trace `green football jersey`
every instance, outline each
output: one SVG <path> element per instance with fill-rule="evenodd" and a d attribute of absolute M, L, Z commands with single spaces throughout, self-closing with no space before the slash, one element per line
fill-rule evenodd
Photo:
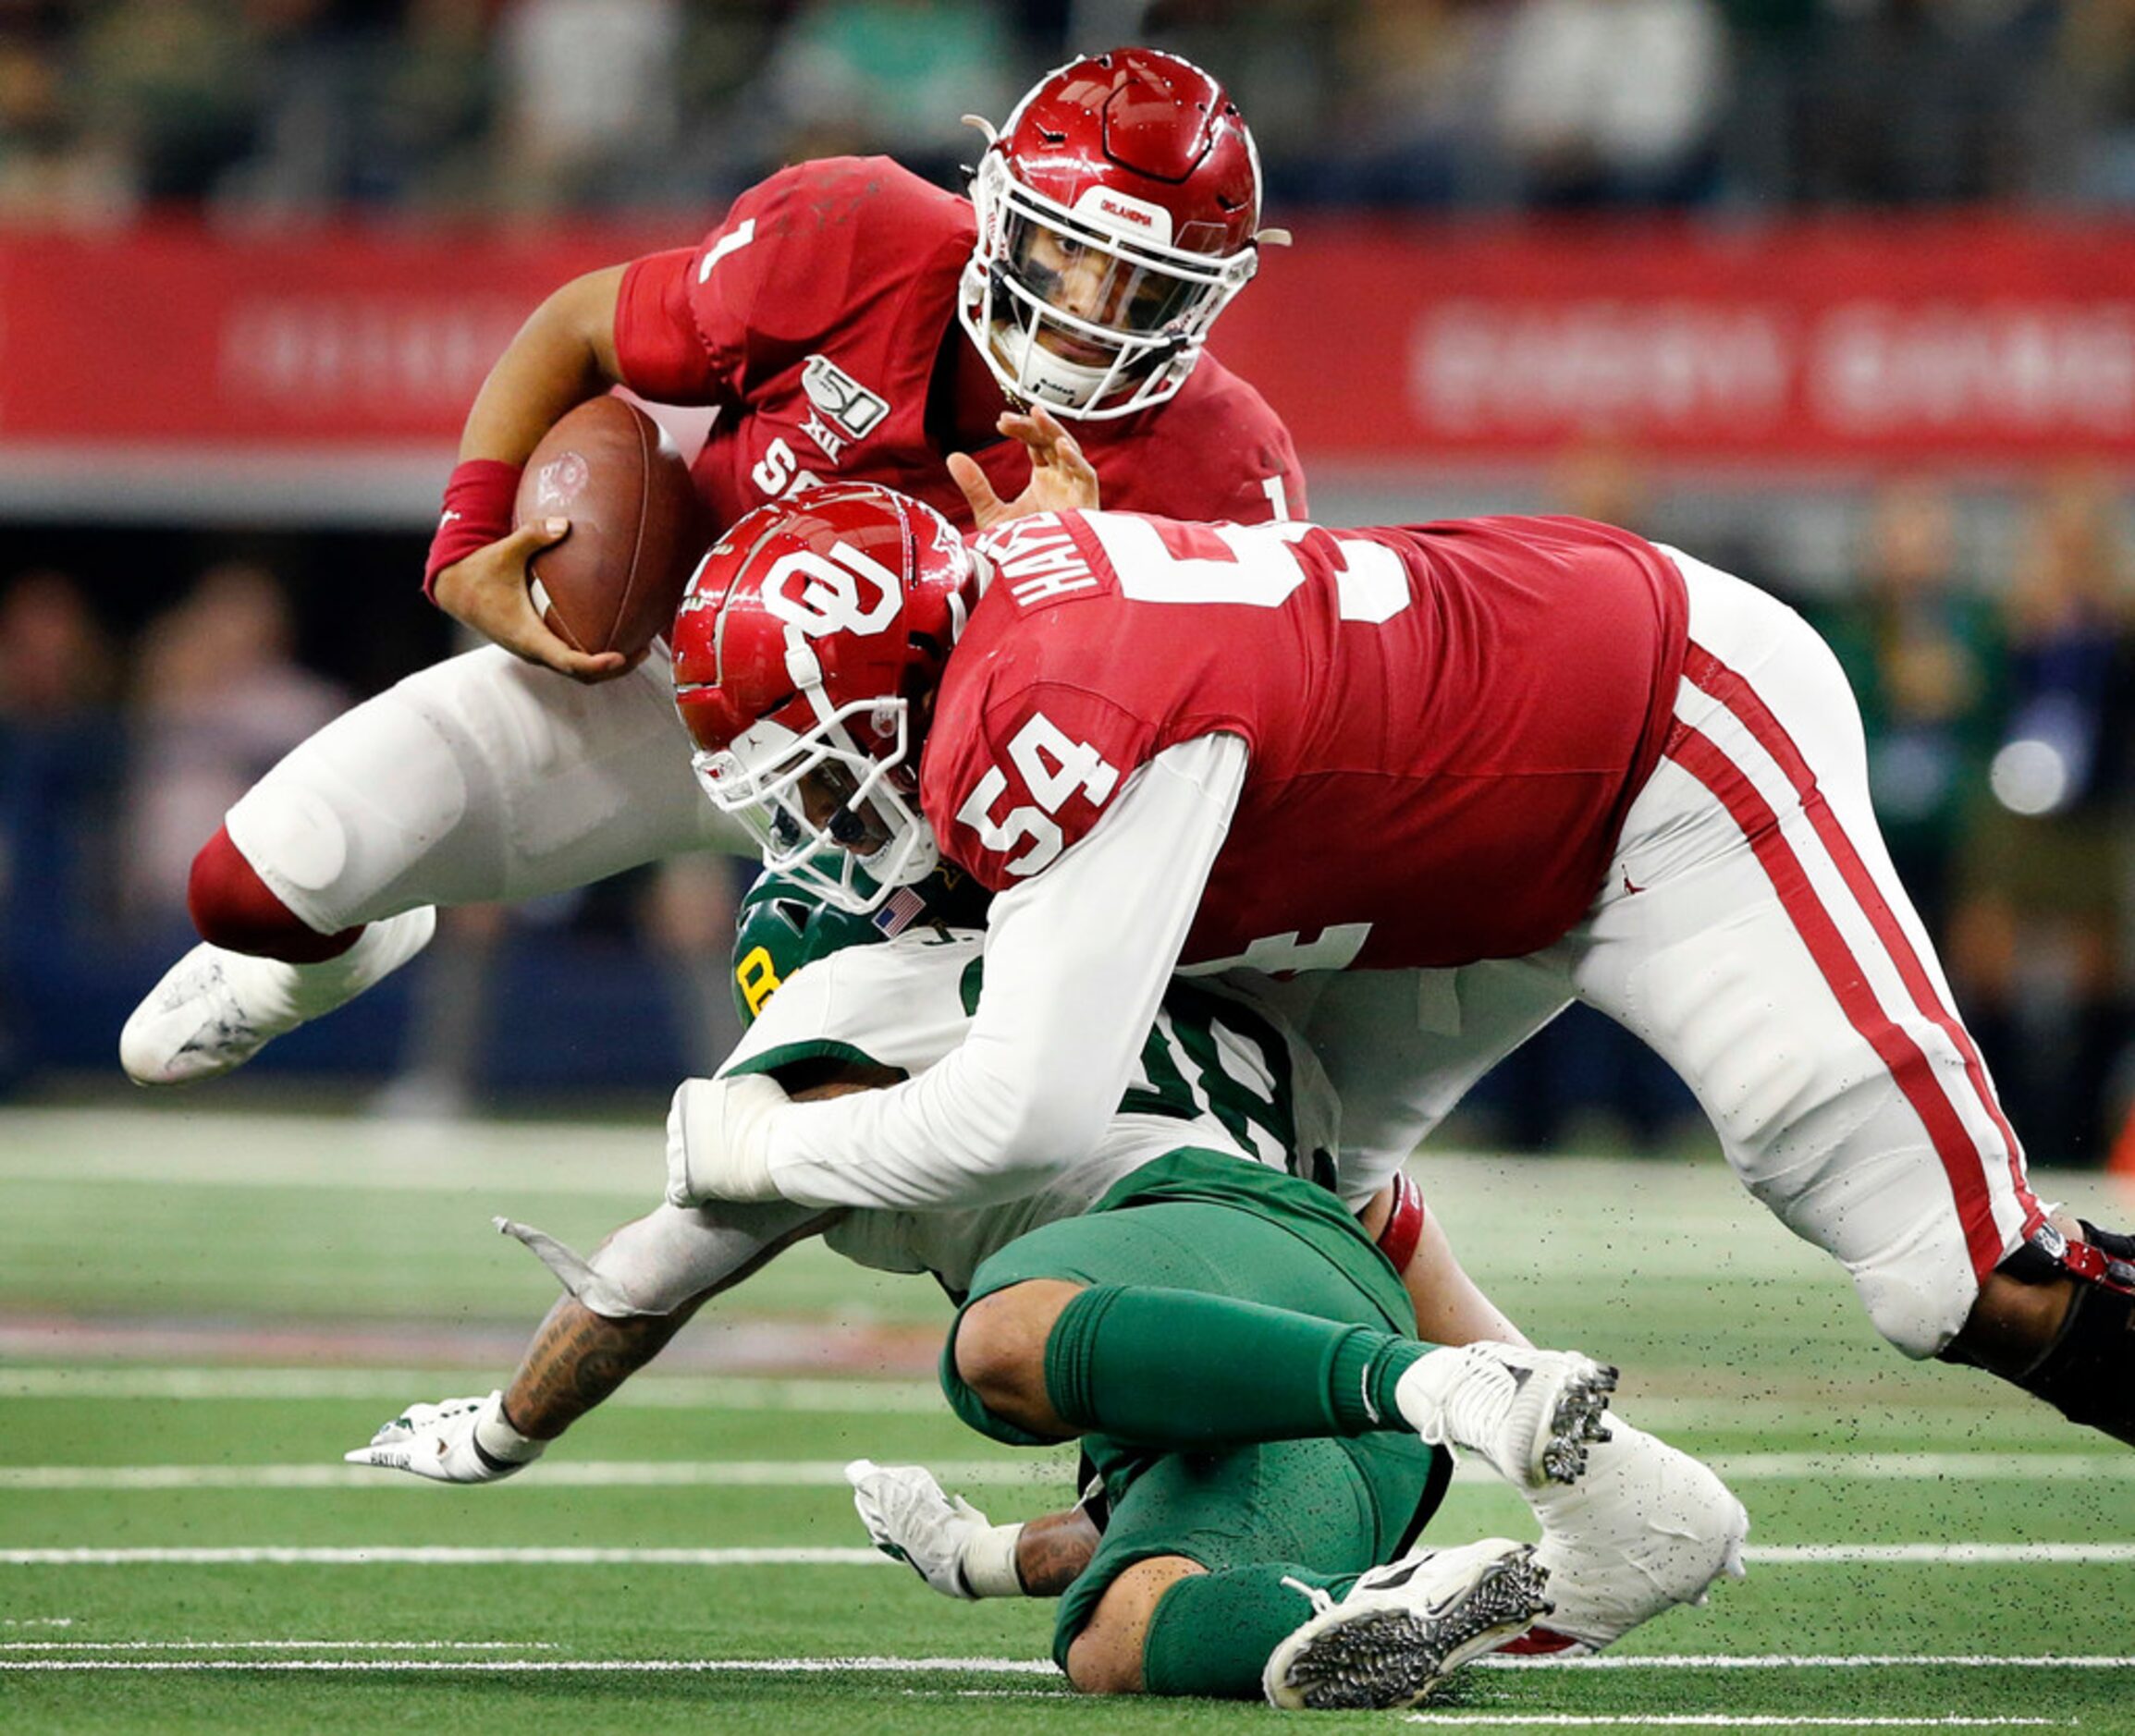
<path fill-rule="evenodd" d="M 963 1293 L 976 1265 L 996 1250 L 1037 1225 L 1082 1213 L 1124 1176 L 1183 1145 L 1217 1151 L 1334 1186 L 1331 1154 L 1338 1149 L 1335 1097 L 1316 1060 L 1270 1011 L 1229 990 L 1183 981 L 1174 983 L 1141 1050 L 1129 1090 L 1094 1152 L 1028 1196 L 967 1211 L 852 1210 L 825 1234 L 829 1245 L 864 1265 L 894 1271 L 933 1271 L 952 1293 Z M 888 943 L 850 946 L 801 966 L 770 995 L 721 1072 L 772 1072 L 790 1064 L 826 1057 L 866 1064 L 910 1077 L 926 1070 L 962 1041 L 978 1001 L 984 938 L 983 933 L 917 925 Z"/>

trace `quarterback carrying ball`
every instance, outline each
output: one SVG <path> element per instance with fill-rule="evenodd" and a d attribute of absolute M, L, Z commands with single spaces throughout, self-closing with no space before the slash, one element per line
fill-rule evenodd
<path fill-rule="evenodd" d="M 437 604 L 493 643 L 415 674 L 304 741 L 240 800 L 192 864 L 188 902 L 202 942 L 170 970 L 128 1021 L 119 1045 L 126 1071 L 141 1084 L 183 1084 L 227 1074 L 275 1037 L 363 992 L 428 942 L 437 905 L 536 898 L 688 851 L 747 848 L 742 833 L 700 801 L 672 748 L 673 717 L 664 666 L 577 651 L 546 627 L 528 595 L 527 561 L 565 532 L 510 522 L 521 466 L 564 413 L 619 385 L 651 401 L 718 410 L 693 473 L 712 534 L 763 503 L 825 482 L 859 478 L 895 485 L 967 526 L 1023 506 L 1076 500 L 1092 465 L 1116 505 L 1190 518 L 1249 521 L 1303 514 L 1304 486 L 1288 434 L 1259 396 L 1203 352 L 1210 324 L 1258 268 L 1260 167 L 1245 123 L 1216 80 L 1174 55 L 1125 48 L 1072 63 L 1038 83 L 986 146 L 970 200 L 938 189 L 883 158 L 804 162 L 745 191 L 703 241 L 576 278 L 537 308 L 489 374 L 468 416 L 425 580 Z"/>

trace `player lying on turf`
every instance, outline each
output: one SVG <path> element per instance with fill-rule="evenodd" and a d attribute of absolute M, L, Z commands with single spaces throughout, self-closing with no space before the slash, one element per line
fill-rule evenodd
<path fill-rule="evenodd" d="M 1414 1192 L 1383 1188 L 1352 1217 L 1330 1163 L 1332 1104 L 1312 1057 L 1249 1000 L 1179 983 L 1147 1034 L 1133 1080 L 1089 1161 L 1036 1195 L 968 1211 L 823 1213 L 791 1206 L 663 1207 L 612 1235 L 589 1264 L 517 1225 L 572 1290 L 544 1324 L 508 1390 L 414 1410 L 350 1458 L 448 1481 L 486 1481 L 514 1471 L 660 1349 L 697 1306 L 809 1232 L 864 1265 L 934 1275 L 963 1305 L 942 1375 L 958 1413 L 995 1438 L 1026 1443 L 1080 1436 L 1101 1478 L 1101 1501 L 1018 1527 L 986 1526 L 948 1506 L 912 1468 L 857 1473 L 869 1530 L 945 1590 L 1061 1595 L 1056 1656 L 1077 1685 L 1095 1691 L 1274 1695 L 1284 1704 L 1400 1704 L 1428 1692 L 1465 1657 L 1516 1636 L 1547 1601 L 1548 1644 L 1600 1646 L 1738 1567 L 1742 1509 L 1703 1466 L 1619 1421 L 1593 1438 L 1606 1377 L 1585 1359 L 1533 1351 L 1466 1278 Z M 735 954 L 743 1010 L 763 1009 L 728 1067 L 810 1095 L 919 1074 L 968 1029 L 984 935 L 913 920 L 941 899 L 938 875 L 884 916 L 902 935 L 881 946 L 882 930 L 774 875 L 750 896 Z M 1447 1460 L 1425 1442 L 1478 1449 L 1527 1494 L 1543 1522 L 1540 1547 L 1500 1540 L 1403 1559 L 1442 1492 Z M 990 1298 L 1030 1281 L 1074 1288 L 1105 1305 L 1109 1323 L 1098 1361 L 1004 1345 L 987 1324 Z M 1416 1332 L 1439 1341 L 1501 1340 L 1468 1351 L 1430 1351 Z"/>
<path fill-rule="evenodd" d="M 1385 1179 L 1477 1077 L 1577 997 L 1654 1045 L 1698 1094 L 1738 1177 L 1791 1229 L 1843 1263 L 1878 1329 L 1904 1352 L 1983 1365 L 2083 1423 L 2135 1441 L 2135 1241 L 2048 1214 L 1884 848 L 1870 805 L 1859 713 L 1833 655 L 1796 613 L 1739 580 L 1623 531 L 1572 519 L 1496 518 L 1400 529 L 1199 526 L 1103 511 L 1025 518 L 967 544 L 923 505 L 854 484 L 753 514 L 708 555 L 675 622 L 676 694 L 713 802 L 760 827 L 768 862 L 845 850 L 827 893 L 865 906 L 942 854 L 992 889 L 984 992 L 967 1037 L 924 1075 L 859 1097 L 795 1105 L 760 1078 L 692 1082 L 677 1095 L 671 1197 L 912 1209 L 1024 1195 L 1083 1163 L 1174 970 L 1270 973 L 1342 1096 L 1345 1186 Z M 1093 1330 L 1080 1302 L 1036 1283 L 988 1299 L 989 1321 L 1011 1342 Z"/>
<path fill-rule="evenodd" d="M 663 664 L 579 653 L 548 630 L 528 599 L 526 560 L 554 537 L 538 521 L 511 529 L 519 470 L 545 432 L 571 408 L 620 385 L 654 402 L 718 408 L 693 473 L 708 525 L 721 530 L 758 505 L 824 480 L 875 479 L 918 495 L 960 523 L 988 520 L 1020 486 L 1025 438 L 1047 458 L 1058 445 L 1040 421 L 1003 414 L 1040 406 L 1073 422 L 1114 505 L 1187 517 L 1249 521 L 1305 512 L 1304 483 L 1287 431 L 1255 391 L 1202 352 L 1211 324 L 1258 266 L 1260 170 L 1244 119 L 1215 80 L 1172 55 L 1127 48 L 1071 64 L 1038 82 L 984 151 L 970 200 L 939 190 L 882 158 L 804 162 L 743 192 L 704 241 L 574 279 L 536 310 L 487 377 L 468 417 L 425 578 L 438 605 L 494 643 L 424 670 L 352 710 L 289 754 L 236 804 L 191 867 L 188 903 L 203 941 L 167 972 L 128 1021 L 119 1046 L 126 1071 L 141 1084 L 183 1084 L 229 1072 L 275 1037 L 363 992 L 428 943 L 436 905 L 528 899 L 706 848 L 749 851 L 750 841 L 702 801 L 673 748 L 671 698 Z"/>

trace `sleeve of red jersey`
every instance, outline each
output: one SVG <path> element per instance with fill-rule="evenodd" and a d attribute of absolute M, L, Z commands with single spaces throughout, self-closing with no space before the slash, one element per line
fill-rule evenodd
<path fill-rule="evenodd" d="M 928 766 L 924 793 L 927 815 L 946 853 L 993 891 L 1007 891 L 1042 871 L 1097 825 L 1129 776 L 1158 749 L 1153 727 L 1101 696 L 1061 684 L 1023 682 L 1008 670 L 976 706 L 976 727 L 960 727 L 949 718 L 938 719 L 929 752 L 946 750 L 938 769 Z"/>
<path fill-rule="evenodd" d="M 728 399 L 742 352 L 740 343 L 711 341 L 697 323 L 693 308 L 695 279 L 712 243 L 706 248 L 675 250 L 641 258 L 627 266 L 620 291 L 613 336 L 622 381 L 634 392 L 652 402 L 683 405 L 715 404 Z"/>
<path fill-rule="evenodd" d="M 622 377 L 632 391 L 656 403 L 715 404 L 735 397 L 765 300 L 777 299 L 773 275 L 784 251 L 787 175 L 749 189 L 737 199 L 723 222 L 694 248 L 672 250 L 641 258 L 627 267 L 620 294 L 614 335 Z"/>
<path fill-rule="evenodd" d="M 985 951 L 985 985 L 966 1036 L 934 1066 L 897 1086 L 779 1108 L 769 1125 L 766 1167 L 778 1192 L 796 1203 L 915 1211 L 967 1207 L 1028 1194 L 1086 1155 L 1119 1105 L 1245 782 L 1247 754 L 1237 738 L 1214 734 L 1172 747 L 1147 765 L 1093 833 L 1054 870 L 1020 882 L 992 906 Z"/>

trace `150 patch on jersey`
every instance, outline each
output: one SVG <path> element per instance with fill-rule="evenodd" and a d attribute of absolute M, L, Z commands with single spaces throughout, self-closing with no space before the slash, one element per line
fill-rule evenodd
<path fill-rule="evenodd" d="M 890 408 L 886 399 L 866 388 L 821 354 L 812 354 L 804 361 L 802 385 L 812 405 L 850 439 L 862 439 L 882 421 Z"/>
<path fill-rule="evenodd" d="M 1004 856 L 1002 873 L 1020 879 L 1040 872 L 1060 855 L 1067 841 L 1058 815 L 1073 796 L 1083 795 L 1093 809 L 1100 808 L 1118 787 L 1120 773 L 1091 744 L 1073 740 L 1042 713 L 1034 713 L 1007 743 L 1007 768 L 996 763 L 984 773 L 956 814 L 957 823 L 971 827 L 986 850 Z M 1018 792 L 1028 800 L 1016 801 Z"/>

